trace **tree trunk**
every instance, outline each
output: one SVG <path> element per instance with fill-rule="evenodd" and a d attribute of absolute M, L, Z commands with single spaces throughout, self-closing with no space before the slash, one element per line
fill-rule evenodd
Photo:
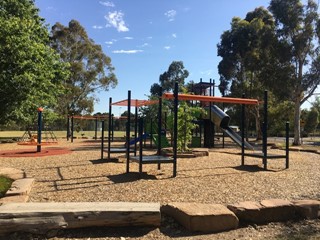
<path fill-rule="evenodd" d="M 259 107 L 257 106 L 255 106 L 253 111 L 255 112 L 254 116 L 255 116 L 256 134 L 257 134 L 256 140 L 262 140 L 262 134 L 260 120 L 260 116 Z"/>
<path fill-rule="evenodd" d="M 300 97 L 297 97 L 295 100 L 295 104 L 294 121 L 294 138 L 293 145 L 297 145 L 295 146 L 301 145 L 301 139 L 300 122 L 300 113 L 301 115 L 300 106 L 301 106 L 300 101 Z"/>

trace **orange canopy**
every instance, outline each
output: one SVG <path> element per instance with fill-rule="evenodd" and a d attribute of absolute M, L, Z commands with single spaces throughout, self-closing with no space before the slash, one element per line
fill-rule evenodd
<path fill-rule="evenodd" d="M 143 100 L 131 99 L 130 103 L 132 104 L 129 104 L 133 107 L 138 107 L 150 105 L 158 103 L 158 100 Z M 112 103 L 112 105 L 117 106 L 128 106 L 128 99 L 124 99 L 126 100 L 122 100 L 117 102 Z"/>
<path fill-rule="evenodd" d="M 260 102 L 256 99 L 236 98 L 224 97 L 206 96 L 202 95 L 182 94 L 178 94 L 178 100 L 194 100 L 208 102 L 220 102 L 229 103 L 244 104 L 248 104 L 255 105 L 259 103 Z M 174 99 L 174 94 L 172 93 L 164 93 L 163 96 L 164 98 L 169 99 Z"/>

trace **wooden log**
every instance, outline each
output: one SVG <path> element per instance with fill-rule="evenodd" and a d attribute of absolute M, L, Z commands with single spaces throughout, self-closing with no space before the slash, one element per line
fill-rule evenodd
<path fill-rule="evenodd" d="M 66 203 L 60 202 L 58 203 L 50 202 L 37 203 L 29 202 L 27 203 L 5 203 L 0 206 L 0 234 L 8 233 L 14 231 L 21 231 L 36 232 L 39 228 L 46 232 L 51 229 L 68 228 L 78 228 L 100 226 L 116 227 L 131 226 L 144 226 L 159 227 L 161 222 L 160 203 L 143 203 L 121 202 L 70 202 Z"/>
<path fill-rule="evenodd" d="M 0 234 L 2 235 L 7 233 L 16 232 L 29 232 L 39 234 L 45 234 L 49 231 L 53 229 L 67 228 L 67 224 L 62 216 L 52 216 L 50 217 L 34 217 L 18 218 L 4 219 L 0 219 Z"/>

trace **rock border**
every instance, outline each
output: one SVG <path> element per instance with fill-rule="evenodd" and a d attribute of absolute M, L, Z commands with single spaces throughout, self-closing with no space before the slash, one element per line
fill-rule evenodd
<path fill-rule="evenodd" d="M 2 203 L 19 202 L 19 203 L 23 202 L 27 202 L 29 199 L 29 194 L 35 180 L 34 178 L 25 178 L 25 173 L 21 170 L 13 168 L 0 168 L 0 175 L 3 175 L 14 180 L 10 187 L 3 198 L 0 198 L 0 204 Z"/>

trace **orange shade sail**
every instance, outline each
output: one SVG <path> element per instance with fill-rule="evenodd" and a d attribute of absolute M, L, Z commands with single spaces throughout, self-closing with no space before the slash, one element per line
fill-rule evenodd
<path fill-rule="evenodd" d="M 143 100 L 131 99 L 130 103 L 132 104 L 129 104 L 133 107 L 138 107 L 150 105 L 157 104 L 158 102 L 158 100 Z M 124 99 L 126 100 L 122 100 L 117 102 L 112 103 L 113 106 L 128 106 L 128 99 Z"/>
<path fill-rule="evenodd" d="M 183 94 L 178 94 L 178 100 L 193 100 L 207 102 L 217 102 L 228 103 L 243 104 L 256 105 L 260 102 L 256 99 L 236 98 L 225 97 L 205 96 L 201 95 Z M 174 94 L 172 93 L 164 93 L 162 96 L 167 99 L 174 99 Z"/>

